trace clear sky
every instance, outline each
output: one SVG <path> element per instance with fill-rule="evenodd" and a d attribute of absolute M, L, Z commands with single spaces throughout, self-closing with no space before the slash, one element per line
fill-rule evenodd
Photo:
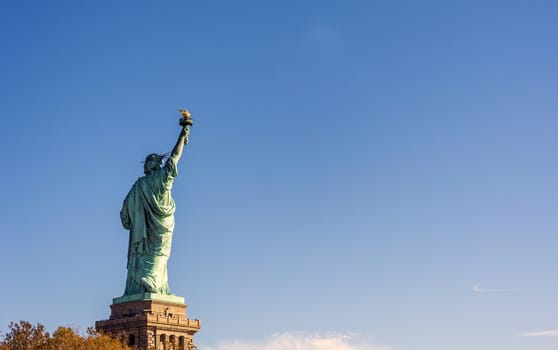
<path fill-rule="evenodd" d="M 189 316 L 202 320 L 202 331 L 195 337 L 200 349 L 298 349 L 483 350 L 546 350 L 558 348 L 558 238 L 557 232 L 558 126 L 558 3 L 551 1 L 289 1 L 2 1 L 0 7 L 0 94 L 1 218 L 0 331 L 5 332 L 10 321 L 42 322 L 50 331 L 60 324 L 86 327 L 108 317 L 111 299 L 124 293 L 128 233 L 120 226 L 119 213 L 124 196 L 142 171 L 142 162 L 148 153 L 170 151 L 179 132 L 177 107 L 189 108 L 196 121 L 172 191 L 178 208 L 169 275 L 171 291 L 186 298 Z"/>

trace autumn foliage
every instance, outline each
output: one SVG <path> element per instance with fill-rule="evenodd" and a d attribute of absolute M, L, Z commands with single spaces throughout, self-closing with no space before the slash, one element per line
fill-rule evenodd
<path fill-rule="evenodd" d="M 58 327 L 54 333 L 50 335 L 41 324 L 33 325 L 26 321 L 21 321 L 18 323 L 10 323 L 8 332 L 0 343 L 0 350 L 127 350 L 131 349 L 117 340 L 97 332 L 93 328 L 89 328 L 85 334 L 83 335 L 78 331 L 70 327 Z"/>

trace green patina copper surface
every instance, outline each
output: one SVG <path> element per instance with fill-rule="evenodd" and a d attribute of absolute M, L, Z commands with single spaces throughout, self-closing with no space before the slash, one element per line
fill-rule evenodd
<path fill-rule="evenodd" d="M 179 121 L 182 129 L 176 144 L 169 157 L 163 166 L 164 155 L 152 154 L 148 155 L 144 164 L 144 170 L 145 176 L 140 177 L 134 184 L 125 199 L 120 215 L 123 227 L 130 231 L 129 237 L 126 286 L 124 297 L 115 299 L 121 299 L 127 296 L 150 295 L 171 295 L 168 283 L 167 262 L 170 256 L 174 224 L 175 203 L 171 195 L 171 191 L 174 179 L 178 174 L 177 165 L 182 153 L 184 145 L 188 142 L 189 131 L 192 123 L 191 118 L 183 114 L 184 118 Z"/>
<path fill-rule="evenodd" d="M 185 301 L 183 297 L 178 296 L 174 295 L 168 295 L 152 293 L 140 293 L 138 294 L 127 295 L 117 298 L 113 298 L 113 304 L 127 303 L 128 302 L 143 300 L 153 300 L 177 304 L 184 304 Z"/>

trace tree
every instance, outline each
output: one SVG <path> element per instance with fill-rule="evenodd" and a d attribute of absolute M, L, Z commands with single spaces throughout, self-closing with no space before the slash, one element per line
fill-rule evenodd
<path fill-rule="evenodd" d="M 18 323 L 10 323 L 8 332 L 0 343 L 0 350 L 127 350 L 131 349 L 117 340 L 98 332 L 92 328 L 88 329 L 85 335 L 81 335 L 79 331 L 70 327 L 58 327 L 51 337 L 42 324 L 33 325 L 26 321 L 21 321 Z"/>
<path fill-rule="evenodd" d="M 49 350 L 50 336 L 46 331 L 43 325 L 39 324 L 35 326 L 26 321 L 21 321 L 18 323 L 11 322 L 9 326 L 10 331 L 5 336 L 1 344 L 3 350 Z"/>
<path fill-rule="evenodd" d="M 89 327 L 87 331 L 87 335 L 84 339 L 84 349 L 89 350 L 131 350 L 131 348 L 116 339 L 102 333 L 98 332 L 93 328 Z"/>

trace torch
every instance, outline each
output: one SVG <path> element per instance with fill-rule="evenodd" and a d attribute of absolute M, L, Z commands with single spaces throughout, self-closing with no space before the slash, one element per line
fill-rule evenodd
<path fill-rule="evenodd" d="M 192 120 L 190 112 L 188 110 L 184 110 L 179 108 L 178 111 L 181 113 L 182 117 L 179 121 L 179 124 L 185 128 L 189 128 L 189 126 L 193 125 L 193 120 Z"/>

